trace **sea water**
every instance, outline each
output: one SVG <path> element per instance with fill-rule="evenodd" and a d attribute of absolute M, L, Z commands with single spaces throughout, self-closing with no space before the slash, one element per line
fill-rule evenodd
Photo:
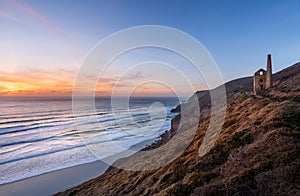
<path fill-rule="evenodd" d="M 127 107 L 121 104 L 112 106 L 112 100 L 107 97 L 95 98 L 95 111 L 91 111 L 82 107 L 82 112 L 73 113 L 72 106 L 72 100 L 69 98 L 52 98 L 18 97 L 2 97 L 0 100 L 0 185 L 45 173 L 81 164 L 92 162 L 108 156 L 120 153 L 120 148 L 115 148 L 116 144 L 124 149 L 128 149 L 132 146 L 145 141 L 158 139 L 161 134 L 170 128 L 170 123 L 175 114 L 169 111 L 180 103 L 177 98 L 131 98 Z M 87 146 L 95 143 L 102 148 L 98 148 L 97 157 Z M 166 115 L 162 115 L 162 107 L 155 108 L 155 106 L 163 106 Z"/>

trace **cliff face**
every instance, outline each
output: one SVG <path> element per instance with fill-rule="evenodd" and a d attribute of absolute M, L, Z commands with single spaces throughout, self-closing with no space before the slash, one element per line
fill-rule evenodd
<path fill-rule="evenodd" d="M 240 93 L 251 89 L 252 83 L 252 78 L 245 78 L 227 83 L 226 88 L 228 96 L 227 111 L 222 131 L 216 143 L 209 153 L 202 157 L 197 154 L 209 123 L 209 97 L 207 92 L 198 93 L 202 111 L 197 133 L 189 147 L 175 160 L 156 170 L 136 172 L 123 170 L 111 167 L 101 176 L 59 194 L 64 195 L 179 195 L 187 194 L 196 195 L 231 195 L 238 194 L 245 195 L 282 194 L 299 195 L 300 157 L 299 147 L 300 143 L 300 113 L 299 86 L 300 68 L 299 63 L 274 75 L 274 88 L 267 91 L 265 97 L 257 98 L 249 94 Z M 172 130 L 162 136 L 163 140 L 147 148 L 154 148 L 166 142 L 173 135 Z M 171 124 L 174 129 L 181 116 L 177 116 Z"/>

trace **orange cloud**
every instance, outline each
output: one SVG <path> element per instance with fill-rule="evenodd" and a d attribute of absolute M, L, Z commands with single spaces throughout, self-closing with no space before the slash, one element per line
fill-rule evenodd
<path fill-rule="evenodd" d="M 9 95 L 18 96 L 71 96 L 73 91 L 73 83 L 76 76 L 76 70 L 57 69 L 59 70 L 48 70 L 32 69 L 27 71 L 24 73 L 18 73 L 0 72 L 0 95 L 11 96 Z M 114 95 L 124 96 L 129 92 L 133 91 L 132 96 L 175 96 L 175 94 L 172 90 L 165 86 L 160 84 L 154 83 L 146 83 L 140 86 L 135 86 L 137 85 L 135 80 L 129 80 L 125 81 L 123 80 L 119 81 L 113 78 L 102 78 L 98 80 L 98 84 L 95 86 L 95 89 L 90 89 L 98 96 L 111 96 L 114 89 Z M 87 76 L 82 79 L 88 81 L 92 79 L 91 76 Z"/>
<path fill-rule="evenodd" d="M 29 95 L 34 96 L 68 96 L 72 95 L 73 87 L 73 83 L 76 71 L 60 69 L 56 71 L 31 70 L 26 73 L 16 73 L 0 72 L 0 95 L 29 96 Z M 106 78 L 101 78 L 96 88 L 96 94 L 105 95 L 109 95 L 115 81 L 114 79 Z"/>
<path fill-rule="evenodd" d="M 29 74 L 11 73 L 4 72 L 0 72 L 0 86 L 3 88 L 0 88 L 0 94 L 5 95 L 42 95 L 53 94 L 52 92 L 64 92 L 61 94 L 64 94 L 72 89 L 72 83 L 67 80 L 57 80 L 53 72 L 51 76 L 49 73 L 43 74 L 42 73 L 33 75 L 33 73 Z"/>

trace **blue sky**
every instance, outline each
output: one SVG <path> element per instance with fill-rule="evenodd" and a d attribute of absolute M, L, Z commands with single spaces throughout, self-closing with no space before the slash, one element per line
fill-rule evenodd
<path fill-rule="evenodd" d="M 10 77 L 25 77 L 32 77 L 32 80 L 36 80 L 34 73 L 40 73 L 44 78 L 44 85 L 54 85 L 56 72 L 65 73 L 64 77 L 71 81 L 74 76 L 74 70 L 78 69 L 83 59 L 94 45 L 107 36 L 122 29 L 140 25 L 164 25 L 179 29 L 193 36 L 207 48 L 219 66 L 225 81 L 244 76 L 248 76 L 261 67 L 265 67 L 267 54 L 271 53 L 275 72 L 300 61 L 300 4 L 300 0 L 272 1 L 221 0 L 217 1 L 170 1 L 166 0 L 158 1 L 143 0 L 139 1 L 73 1 L 69 0 L 63 1 L 58 0 L 48 1 L 10 1 L 0 0 L 0 24 L 1 28 L 0 35 L 0 74 Z M 0 87 L 8 89 L 8 83 L 1 83 Z M 31 88 L 29 83 L 26 88 Z M 64 83 L 63 79 L 58 82 Z"/>

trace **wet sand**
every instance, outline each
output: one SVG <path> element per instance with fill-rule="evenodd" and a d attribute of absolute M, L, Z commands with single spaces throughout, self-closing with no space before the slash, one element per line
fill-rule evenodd
<path fill-rule="evenodd" d="M 96 177 L 104 173 L 109 166 L 101 161 L 96 161 L 94 162 L 80 165 L 55 171 L 25 179 L 11 183 L 2 185 L 0 187 L 0 195 L 3 196 L 31 195 L 51 195 L 58 192 L 82 183 L 88 180 Z"/>
<path fill-rule="evenodd" d="M 132 155 L 121 152 L 112 156 L 104 158 L 105 162 L 99 160 L 94 162 L 75 166 L 51 172 L 28 178 L 24 179 L 11 183 L 0 185 L 0 196 L 8 196 L 31 195 L 37 195 L 41 196 L 48 195 L 52 195 L 59 192 L 73 187 L 81 184 L 89 180 L 99 176 L 103 174 L 107 170 L 109 165 L 105 163 L 112 163 L 121 158 Z M 150 139 L 139 143 L 131 147 L 130 150 L 136 151 L 136 152 L 151 144 L 153 144 L 156 139 Z"/>

